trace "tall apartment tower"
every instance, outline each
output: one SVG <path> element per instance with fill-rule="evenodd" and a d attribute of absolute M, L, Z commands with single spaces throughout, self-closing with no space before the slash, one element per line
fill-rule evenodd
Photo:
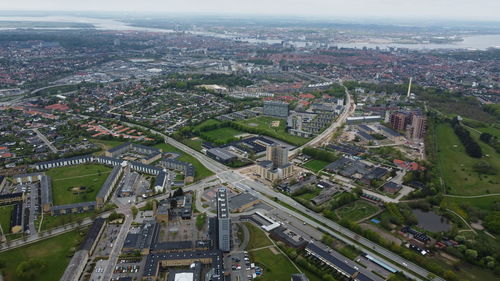
<path fill-rule="evenodd" d="M 401 131 L 405 131 L 407 125 L 410 124 L 411 118 L 411 116 L 407 114 L 400 112 L 396 112 L 391 114 L 389 119 L 391 126 L 394 130 Z"/>
<path fill-rule="evenodd" d="M 229 214 L 229 210 L 227 192 L 226 188 L 219 188 L 217 191 L 217 213 L 218 235 L 218 246 L 221 251 L 226 252 L 230 252 L 231 238 L 231 224 Z"/>
<path fill-rule="evenodd" d="M 271 161 L 275 167 L 280 167 L 284 166 L 289 163 L 288 162 L 288 147 L 279 145 L 277 144 L 274 144 L 267 146 L 266 153 L 266 160 Z"/>
<path fill-rule="evenodd" d="M 421 139 L 425 136 L 426 128 L 426 118 L 425 116 L 417 115 L 413 115 L 412 120 L 412 122 L 410 130 L 410 135 L 412 139 Z"/>

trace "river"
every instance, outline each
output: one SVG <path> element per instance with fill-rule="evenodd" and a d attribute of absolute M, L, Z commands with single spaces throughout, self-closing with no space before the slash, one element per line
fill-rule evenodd
<path fill-rule="evenodd" d="M 467 49 L 484 50 L 490 48 L 500 48 L 500 34 L 492 35 L 478 35 L 464 36 L 462 41 L 439 44 L 433 43 L 411 44 L 392 43 L 388 40 L 360 42 L 334 42 L 329 45 L 346 48 L 356 48 L 360 49 L 365 47 L 374 49 L 378 47 L 382 49 L 387 49 L 390 47 L 414 49 L 419 50 L 442 49 Z M 174 31 L 169 29 L 141 27 L 133 26 L 118 20 L 106 18 L 78 17 L 74 16 L 38 16 L 28 17 L 6 16 L 0 16 L 0 21 L 12 21 L 67 22 L 85 23 L 94 25 L 95 29 L 102 30 L 137 31 L 170 33 Z M 274 44 L 281 43 L 284 39 L 276 38 L 261 39 L 246 37 L 239 35 L 233 35 L 200 31 L 187 31 L 190 33 L 199 35 L 212 36 L 222 38 L 244 41 L 252 43 L 269 44 Z M 290 41 L 284 40 L 298 47 L 303 47 L 312 42 L 298 41 Z M 80 29 L 65 27 L 59 28 L 33 28 L 36 29 L 58 29 L 63 30 Z M 15 29 L 14 27 L 0 27 L 0 30 L 10 30 Z"/>

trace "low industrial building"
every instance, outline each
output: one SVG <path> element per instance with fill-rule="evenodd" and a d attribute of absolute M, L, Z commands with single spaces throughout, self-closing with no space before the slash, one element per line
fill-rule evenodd
<path fill-rule="evenodd" d="M 229 198 L 229 207 L 232 212 L 237 213 L 243 212 L 248 209 L 254 206 L 255 205 L 260 203 L 260 199 L 248 193 L 241 193 L 239 194 Z"/>
<path fill-rule="evenodd" d="M 208 156 L 222 163 L 227 164 L 228 164 L 238 159 L 237 155 L 233 153 L 228 151 L 227 149 L 215 147 L 215 148 L 208 149 L 206 152 L 207 156 Z"/>

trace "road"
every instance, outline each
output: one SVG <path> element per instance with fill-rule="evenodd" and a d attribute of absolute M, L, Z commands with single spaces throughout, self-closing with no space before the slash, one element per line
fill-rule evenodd
<path fill-rule="evenodd" d="M 34 128 L 33 130 L 37 135 L 49 148 L 53 153 L 57 153 L 58 151 L 53 145 L 38 129 L 39 128 Z"/>
<path fill-rule="evenodd" d="M 313 226 L 321 229 L 336 238 L 346 243 L 362 250 L 383 261 L 395 268 L 403 272 L 409 277 L 415 279 L 422 280 L 410 272 L 414 272 L 424 278 L 430 276 L 434 276 L 430 272 L 369 240 L 358 235 L 357 234 L 322 216 L 313 212 L 296 202 L 291 198 L 275 191 L 270 188 L 226 167 L 226 166 L 191 148 L 171 138 L 160 132 L 146 127 L 131 123 L 123 122 L 129 126 L 140 128 L 162 136 L 167 144 L 169 144 L 191 155 L 201 162 L 207 168 L 215 173 L 222 182 L 226 182 L 257 196 L 272 206 L 281 209 Z M 309 142 L 309 145 L 320 143 L 345 121 L 348 116 L 355 110 L 355 106 L 346 88 L 347 100 L 347 104 L 343 112 L 331 126 L 321 134 Z M 289 209 L 274 201 L 267 197 L 275 197 L 293 207 L 303 213 L 306 213 L 315 220 L 305 217 L 300 213 L 293 210 Z M 436 277 L 432 280 L 441 281 L 445 280 L 439 277 Z M 403 268 L 401 264 L 408 264 Z M 315 222 L 320 221 L 322 224 Z M 328 228 L 323 225 L 328 225 Z"/>
<path fill-rule="evenodd" d="M 229 171 L 224 173 L 221 173 L 217 176 L 222 180 L 230 183 L 242 190 L 250 192 L 258 192 L 267 196 L 258 196 L 262 201 L 274 207 L 282 210 L 303 221 L 316 228 L 320 229 L 345 243 L 353 246 L 385 262 L 395 268 L 404 272 L 409 277 L 418 280 L 422 279 L 407 271 L 408 269 L 425 278 L 429 276 L 430 272 L 386 249 L 369 240 L 364 238 L 332 221 L 316 213 L 311 211 L 291 198 L 283 194 L 277 192 L 250 179 L 245 176 L 233 171 Z M 276 197 L 281 201 L 306 214 L 314 219 L 313 220 L 278 203 L 270 199 Z M 404 263 L 409 265 L 405 268 L 401 266 Z M 435 278 L 434 280 L 445 281 L 440 278 Z M 320 225 L 316 221 L 322 222 Z M 324 226 L 328 224 L 328 228 Z"/>
<path fill-rule="evenodd" d="M 115 240 L 114 240 L 112 249 L 109 255 L 108 263 L 107 263 L 102 276 L 103 276 L 102 280 L 105 281 L 111 280 L 115 266 L 116 265 L 125 241 L 126 237 L 128 233 L 133 220 L 131 209 L 129 205 L 123 204 L 116 198 L 116 191 L 111 201 L 118 206 L 117 213 L 121 213 L 125 215 L 125 219 Z"/>

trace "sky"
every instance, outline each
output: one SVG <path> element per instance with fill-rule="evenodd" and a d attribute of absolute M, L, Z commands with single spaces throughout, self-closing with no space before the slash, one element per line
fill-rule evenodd
<path fill-rule="evenodd" d="M 18 10 L 75 11 L 149 12 L 239 15 L 291 15 L 314 16 L 325 18 L 332 17 L 357 18 L 398 18 L 447 20 L 500 21 L 500 0 L 351 0 L 0 0 L 0 10 Z"/>

